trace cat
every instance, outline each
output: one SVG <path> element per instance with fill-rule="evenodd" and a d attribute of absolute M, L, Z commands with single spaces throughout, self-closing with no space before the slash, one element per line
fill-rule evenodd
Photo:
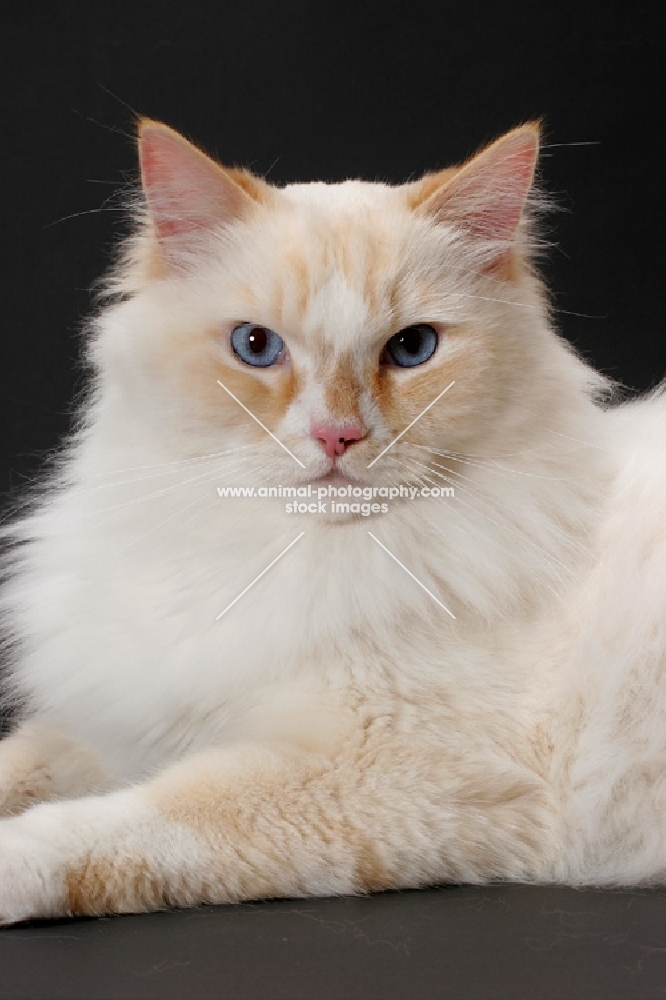
<path fill-rule="evenodd" d="M 7 634 L 7 697 L 19 720 L 0 748 L 0 921 L 146 911 L 164 907 L 498 880 L 604 886 L 662 882 L 666 873 L 666 406 L 662 391 L 618 405 L 612 384 L 583 361 L 555 330 L 537 265 L 540 200 L 534 182 L 540 139 L 538 124 L 519 125 L 461 165 L 400 185 L 355 181 L 274 186 L 245 170 L 224 168 L 168 126 L 144 118 L 139 124 L 140 191 L 134 206 L 136 226 L 113 271 L 86 340 L 90 379 L 76 430 L 41 489 L 7 526 L 2 618 Z M 313 510 L 311 497 L 347 488 L 371 509 Z"/>

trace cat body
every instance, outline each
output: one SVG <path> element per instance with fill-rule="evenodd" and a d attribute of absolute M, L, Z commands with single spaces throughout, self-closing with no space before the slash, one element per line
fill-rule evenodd
<path fill-rule="evenodd" d="M 2 610 L 14 643 L 8 684 L 24 719 L 0 749 L 0 918 L 7 922 L 42 916 L 129 911 L 285 895 L 344 893 L 449 881 L 519 880 L 611 885 L 662 880 L 666 871 L 666 537 L 664 530 L 666 403 L 661 394 L 620 406 L 605 405 L 609 385 L 553 333 L 543 289 L 530 264 L 533 233 L 526 208 L 537 152 L 536 127 L 515 129 L 463 166 L 400 187 L 356 182 L 271 187 L 250 174 L 222 169 L 165 126 L 145 122 L 140 147 L 146 209 L 89 337 L 91 388 L 78 429 L 41 497 L 6 532 L 12 542 Z M 217 486 L 340 486 L 405 490 L 373 516 L 287 511 L 284 500 L 218 496 Z M 413 496 L 410 487 L 453 486 L 454 497 Z M 405 366 L 393 359 L 397 334 L 405 330 L 411 354 Z M 245 328 L 264 351 L 243 361 Z M 418 360 L 429 336 L 438 343 L 430 358 Z M 280 341 L 275 363 L 263 363 L 271 343 Z"/>

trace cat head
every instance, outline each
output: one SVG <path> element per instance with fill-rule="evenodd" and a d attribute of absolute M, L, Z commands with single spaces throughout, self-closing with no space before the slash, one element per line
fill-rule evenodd
<path fill-rule="evenodd" d="M 311 183 L 276 187 L 244 170 L 224 168 L 165 125 L 143 119 L 138 130 L 143 202 L 139 232 L 115 280 L 124 300 L 106 315 L 97 344 L 100 366 L 120 387 L 126 406 L 141 405 L 153 421 L 172 435 L 175 450 L 194 452 L 255 444 L 273 478 L 300 482 L 335 475 L 371 483 L 405 481 L 416 475 L 423 450 L 458 452 L 492 450 L 499 426 L 521 395 L 536 400 L 547 330 L 543 294 L 530 266 L 531 225 L 526 211 L 538 154 L 539 126 L 530 123 L 511 131 L 463 164 L 399 186 L 353 180 L 337 184 Z"/>

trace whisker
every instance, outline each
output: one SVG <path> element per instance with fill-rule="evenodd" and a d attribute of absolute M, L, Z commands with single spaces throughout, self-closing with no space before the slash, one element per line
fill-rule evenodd
<path fill-rule="evenodd" d="M 180 518 L 183 513 L 196 505 L 199 505 L 210 498 L 205 497 L 198 497 L 180 509 L 172 513 L 145 532 L 124 546 L 119 549 L 120 553 L 125 553 L 162 528 L 169 522 L 176 518 Z M 183 524 L 179 522 L 178 527 L 182 528 Z"/>
<path fill-rule="evenodd" d="M 449 291 L 447 294 L 451 296 L 508 305 L 517 308 L 539 312 L 543 312 L 543 307 L 536 304 L 521 302 L 511 299 L 483 295 L 459 291 Z M 577 312 L 550 305 L 549 311 L 564 315 L 570 315 L 581 318 L 602 320 L 608 318 L 607 315 L 596 315 Z M 543 249 L 543 245 L 534 247 L 534 249 Z"/>
<path fill-rule="evenodd" d="M 176 471 L 174 467 L 214 461 L 224 455 L 235 454 L 248 449 L 257 447 L 255 445 L 248 445 L 209 455 L 167 463 L 162 465 L 133 467 L 135 470 L 161 468 L 163 472 L 157 472 L 147 476 L 142 476 L 117 482 L 105 483 L 83 488 L 74 492 L 80 494 L 105 489 L 115 488 L 169 475 Z M 114 475 L 134 471 L 130 469 L 99 473 L 96 475 L 103 476 Z"/>
<path fill-rule="evenodd" d="M 567 477 L 546 476 L 528 472 L 524 470 L 513 469 L 504 467 L 494 459 L 471 461 L 463 457 L 450 452 L 442 452 L 434 449 L 428 446 L 414 443 L 413 446 L 438 456 L 448 458 L 453 458 L 456 462 L 486 471 L 522 476 L 529 478 L 537 479 L 555 482 L 565 482 Z"/>
<path fill-rule="evenodd" d="M 206 503 L 212 503 L 213 498 L 208 492 L 202 496 L 198 496 L 183 507 L 172 513 L 142 534 L 139 538 L 135 539 L 120 551 L 124 552 L 138 544 L 161 529 L 168 523 L 174 520 L 193 507 Z M 204 511 L 198 509 L 192 516 L 184 521 L 179 520 L 174 530 L 181 530 L 195 518 L 200 516 Z M 258 460 L 254 467 L 269 472 L 278 464 L 276 460 L 269 464 Z M 175 532 L 171 531 L 166 536 L 156 551 L 159 551 Z M 209 479 L 215 478 L 211 473 Z M 251 468 L 244 471 L 252 471 Z"/>
<path fill-rule="evenodd" d="M 474 496 L 481 502 L 485 504 L 492 504 L 493 509 L 512 510 L 505 503 L 501 502 L 494 496 L 487 499 L 480 493 L 477 482 L 456 471 L 454 474 L 456 478 L 443 477 L 446 481 L 450 482 L 467 493 Z M 588 556 L 594 555 L 591 549 L 574 539 L 570 539 L 570 543 L 574 548 Z M 474 486 L 460 486 L 458 482 L 461 478 Z M 453 472 L 446 467 L 442 466 L 435 462 L 434 464 L 439 468 L 443 468 L 449 472 Z M 436 476 L 441 474 L 431 470 Z"/>
<path fill-rule="evenodd" d="M 450 535 L 446 534 L 442 525 L 433 520 L 423 509 L 419 507 L 419 517 L 423 518 L 437 533 L 445 537 L 447 547 L 451 548 L 451 540 Z M 453 504 L 447 510 L 463 524 L 463 530 L 469 530 L 464 527 L 470 524 L 469 518 Z M 546 587 L 558 601 L 562 599 L 562 592 L 558 590 L 547 582 Z M 479 511 L 471 504 L 462 504 L 475 514 L 480 515 L 487 520 L 492 521 L 484 512 Z M 554 564 L 558 561 L 549 553 L 545 551 L 540 554 L 545 555 L 547 561 Z M 556 578 L 562 589 L 565 585 L 560 574 L 556 573 Z M 509 551 L 508 545 L 504 539 L 499 539 L 501 544 L 505 551 Z M 465 552 L 464 547 L 459 545 L 454 548 L 459 554 Z M 461 502 L 458 496 L 456 502 Z M 531 541 L 526 537 L 524 541 Z"/>
<path fill-rule="evenodd" d="M 603 445 L 568 435 L 562 432 L 556 431 L 546 426 L 545 430 L 552 434 L 570 441 L 611 454 L 615 454 L 614 450 L 609 446 Z"/>
<path fill-rule="evenodd" d="M 467 503 L 456 495 L 455 501 L 468 508 L 484 518 L 490 523 L 530 546 L 554 565 L 558 566 L 571 577 L 576 578 L 576 573 L 559 559 L 551 553 L 542 545 L 525 532 L 521 532 L 507 523 L 501 523 L 484 511 L 479 509 L 472 504 Z M 459 490 L 472 497 L 485 506 L 490 506 L 489 502 L 482 497 L 463 486 L 456 484 Z M 425 476 L 425 480 L 436 486 L 436 481 Z M 441 476 L 446 481 L 455 482 L 445 476 Z"/>
<path fill-rule="evenodd" d="M 47 229 L 66 221 L 88 215 L 97 214 L 107 212 L 115 212 L 124 213 L 125 210 L 119 207 L 105 206 L 75 212 L 62 217 L 45 224 L 43 228 Z"/>
<path fill-rule="evenodd" d="M 244 458 L 230 467 L 222 468 L 217 467 L 164 488 L 138 497 L 133 497 L 125 501 L 96 510 L 85 512 L 90 515 L 94 515 L 129 507 L 163 496 L 192 483 L 206 481 L 235 472 L 243 466 L 243 462 L 252 462 L 251 458 Z M 260 458 L 256 461 L 261 463 Z"/>

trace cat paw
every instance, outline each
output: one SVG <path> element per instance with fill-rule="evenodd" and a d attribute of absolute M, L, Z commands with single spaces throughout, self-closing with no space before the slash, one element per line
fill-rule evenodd
<path fill-rule="evenodd" d="M 67 905 L 63 864 L 49 834 L 49 823 L 39 816 L 36 823 L 31 815 L 32 810 L 21 816 L 0 821 L 0 927 L 35 918 L 48 918 L 60 916 L 66 913 Z"/>

